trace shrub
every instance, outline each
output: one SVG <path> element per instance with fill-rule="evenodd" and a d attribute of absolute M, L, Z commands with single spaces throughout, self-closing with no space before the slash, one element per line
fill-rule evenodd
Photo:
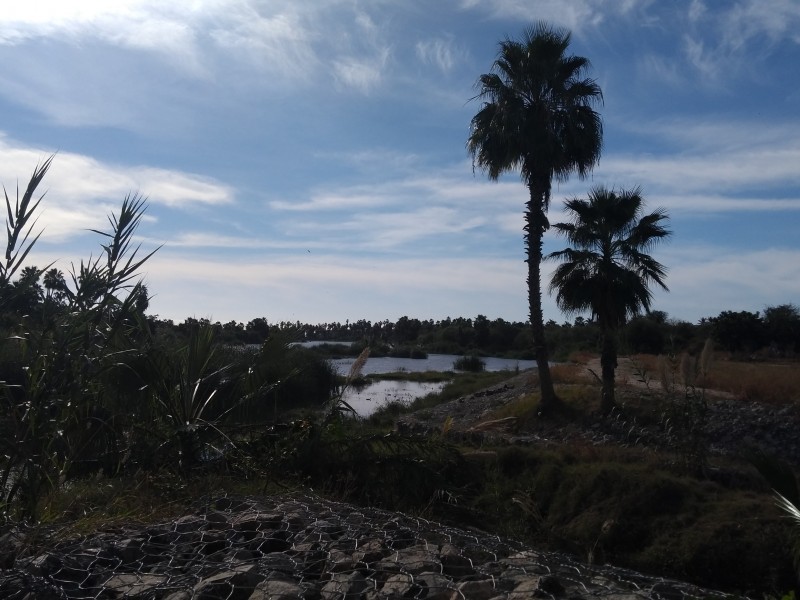
<path fill-rule="evenodd" d="M 479 357 L 475 355 L 470 355 L 468 356 L 463 356 L 454 361 L 454 369 L 456 370 L 474 372 L 481 372 L 485 370 L 485 362 Z"/>

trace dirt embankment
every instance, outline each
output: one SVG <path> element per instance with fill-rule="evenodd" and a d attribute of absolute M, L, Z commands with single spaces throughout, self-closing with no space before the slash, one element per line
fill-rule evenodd
<path fill-rule="evenodd" d="M 499 416 L 510 412 L 506 407 L 538 392 L 538 378 L 534 369 L 511 376 L 505 382 L 443 404 L 404 416 L 398 422 L 398 430 L 418 433 L 437 431 L 479 442 L 522 444 L 556 444 L 580 441 L 585 443 L 648 447 L 669 450 L 672 444 L 669 434 L 668 407 L 682 392 L 667 396 L 656 379 L 643 381 L 634 362 L 620 358 L 616 376 L 619 410 L 608 417 L 601 417 L 600 413 L 578 414 L 573 418 L 539 419 L 533 414 L 524 418 Z M 796 406 L 772 406 L 738 399 L 725 392 L 706 389 L 705 435 L 712 455 L 740 456 L 756 449 L 780 457 L 800 467 L 800 440 L 796 434 L 800 425 L 800 409 Z M 592 359 L 584 366 L 578 381 L 563 385 L 596 385 L 599 405 L 599 359 Z"/>

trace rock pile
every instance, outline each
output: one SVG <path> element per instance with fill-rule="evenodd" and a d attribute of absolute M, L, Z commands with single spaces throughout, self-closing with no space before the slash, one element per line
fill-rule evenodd
<path fill-rule="evenodd" d="M 148 526 L 118 528 L 77 539 L 29 545 L 23 532 L 10 529 L 0 539 L 0 598 L 15 600 L 53 599 L 262 600 L 368 600 L 414 598 L 433 600 L 520 600 L 534 598 L 604 599 L 608 600 L 722 598 L 726 595 L 665 579 L 649 577 L 626 570 L 584 565 L 564 556 L 536 552 L 495 536 L 457 529 L 400 514 L 332 502 L 305 495 L 257 498 L 222 497 L 200 502 L 190 514 L 171 522 Z"/>

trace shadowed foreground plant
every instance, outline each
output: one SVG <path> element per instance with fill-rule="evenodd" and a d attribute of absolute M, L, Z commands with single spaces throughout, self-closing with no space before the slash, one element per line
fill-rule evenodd
<path fill-rule="evenodd" d="M 214 328 L 210 325 L 203 325 L 192 329 L 187 344 L 177 349 L 153 346 L 147 352 L 139 372 L 152 407 L 155 425 L 148 433 L 160 439 L 158 451 L 164 459 L 172 456 L 170 449 L 176 449 L 178 465 L 183 473 L 204 461 L 223 456 L 236 445 L 227 422 L 248 403 L 265 397 L 279 385 L 281 381 L 269 381 L 267 372 L 256 362 L 261 356 L 234 355 L 233 361 L 229 352 L 223 357 L 223 349 L 217 342 Z"/>
<path fill-rule="evenodd" d="M 547 413 L 556 408 L 557 399 L 550 374 L 542 306 L 540 277 L 543 237 L 549 226 L 547 217 L 553 180 L 566 181 L 572 172 L 585 179 L 599 159 L 602 145 L 602 121 L 592 107 L 602 100 L 602 92 L 594 80 L 585 76 L 590 64 L 586 58 L 567 54 L 572 35 L 567 31 L 539 22 L 524 31 L 519 41 L 508 38 L 502 42 L 491 72 L 480 76 L 478 98 L 484 102 L 472 120 L 467 147 L 473 158 L 473 164 L 486 172 L 490 179 L 497 180 L 503 172 L 518 171 L 529 192 L 525 210 L 524 238 L 526 251 L 528 296 L 533 348 L 538 367 L 541 396 L 540 412 Z"/>
<path fill-rule="evenodd" d="M 98 257 L 81 263 L 71 274 L 72 287 L 64 285 L 65 306 L 44 305 L 52 310 L 37 328 L 24 318 L 5 344 L 12 346 L 22 368 L 22 377 L 13 382 L 3 381 L 1 400 L 3 407 L 0 428 L 0 502 L 4 513 L 16 509 L 22 517 L 35 518 L 40 497 L 70 477 L 77 462 L 87 459 L 108 458 L 107 467 L 113 468 L 114 454 L 118 453 L 120 433 L 109 409 L 114 395 L 107 383 L 115 377 L 111 374 L 135 352 L 131 335 L 144 325 L 134 307 L 142 286 L 134 281 L 141 266 L 155 251 L 137 258 L 139 247 L 132 248 L 131 241 L 145 209 L 143 199 L 128 196 L 124 201 L 118 215 L 109 217 L 110 232 L 94 231 L 109 239 Z M 50 163 L 52 157 L 35 171 L 22 201 L 13 208 L 7 196 L 7 241 L 6 262 L 0 275 L 4 283 L 17 270 L 39 236 L 29 241 L 30 221 L 39 202 L 29 204 Z"/>
<path fill-rule="evenodd" d="M 330 423 L 334 421 L 339 420 L 345 415 L 354 416 L 358 416 L 356 410 L 348 403 L 343 398 L 345 393 L 349 388 L 354 386 L 355 382 L 359 379 L 364 366 L 369 358 L 370 349 L 367 345 L 362 351 L 353 363 L 343 384 L 335 395 L 331 398 L 326 411 L 325 423 Z"/>
<path fill-rule="evenodd" d="M 608 416 L 615 406 L 615 372 L 617 365 L 618 332 L 630 318 L 643 310 L 649 311 L 652 299 L 651 284 L 666 290 L 666 268 L 646 252 L 672 233 L 663 225 L 669 217 L 662 208 L 643 216 L 644 201 L 639 188 L 616 191 L 599 186 L 591 190 L 587 200 L 575 198 L 564 203 L 572 221 L 553 226 L 572 246 L 550 254 L 545 259 L 560 261 L 553 274 L 550 290 L 556 292 L 556 303 L 566 314 L 574 314 L 589 310 L 597 320 L 602 334 L 601 368 L 602 391 L 601 412 Z"/>
<path fill-rule="evenodd" d="M 785 461 L 775 456 L 769 455 L 759 450 L 754 450 L 746 454 L 747 459 L 752 464 L 772 489 L 776 504 L 794 524 L 795 532 L 791 549 L 796 575 L 800 585 L 800 484 L 791 466 Z"/>
<path fill-rule="evenodd" d="M 705 384 L 713 356 L 713 342 L 708 338 L 699 357 L 695 358 L 685 353 L 679 360 L 676 356 L 661 357 L 659 367 L 660 384 L 666 396 L 667 403 L 664 413 L 664 426 L 681 458 L 682 466 L 689 472 L 702 477 L 706 472 L 709 443 L 707 432 L 708 418 L 708 407 Z"/>
<path fill-rule="evenodd" d="M 40 236 L 41 231 L 29 240 L 36 222 L 34 214 L 45 194 L 34 201 L 36 190 L 50 167 L 54 154 L 36 167 L 21 200 L 18 189 L 16 201 L 13 205 L 4 187 L 4 194 L 7 211 L 6 231 L 7 235 L 7 241 L 5 255 L 5 262 L 0 262 L 0 285 L 4 288 L 9 284 L 14 274 L 20 267 Z"/>

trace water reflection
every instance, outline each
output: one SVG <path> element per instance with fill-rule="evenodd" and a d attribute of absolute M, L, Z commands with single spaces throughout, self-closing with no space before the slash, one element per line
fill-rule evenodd
<path fill-rule="evenodd" d="M 456 355 L 436 354 L 429 354 L 427 359 L 418 359 L 387 357 L 370 357 L 362 370 L 363 375 L 395 372 L 399 371 L 416 372 L 435 371 L 439 372 L 454 371 L 453 364 L 460 356 Z M 536 364 L 531 360 L 521 360 L 487 357 L 481 359 L 485 362 L 487 371 L 522 370 L 531 368 Z M 346 375 L 354 362 L 355 358 L 344 358 L 330 361 L 339 374 Z"/>
<path fill-rule="evenodd" d="M 415 399 L 431 393 L 436 393 L 442 390 L 446 382 L 426 382 L 378 380 L 358 389 L 352 388 L 346 389 L 343 399 L 354 408 L 359 416 L 368 417 L 379 407 L 387 403 L 396 401 L 408 404 Z"/>

